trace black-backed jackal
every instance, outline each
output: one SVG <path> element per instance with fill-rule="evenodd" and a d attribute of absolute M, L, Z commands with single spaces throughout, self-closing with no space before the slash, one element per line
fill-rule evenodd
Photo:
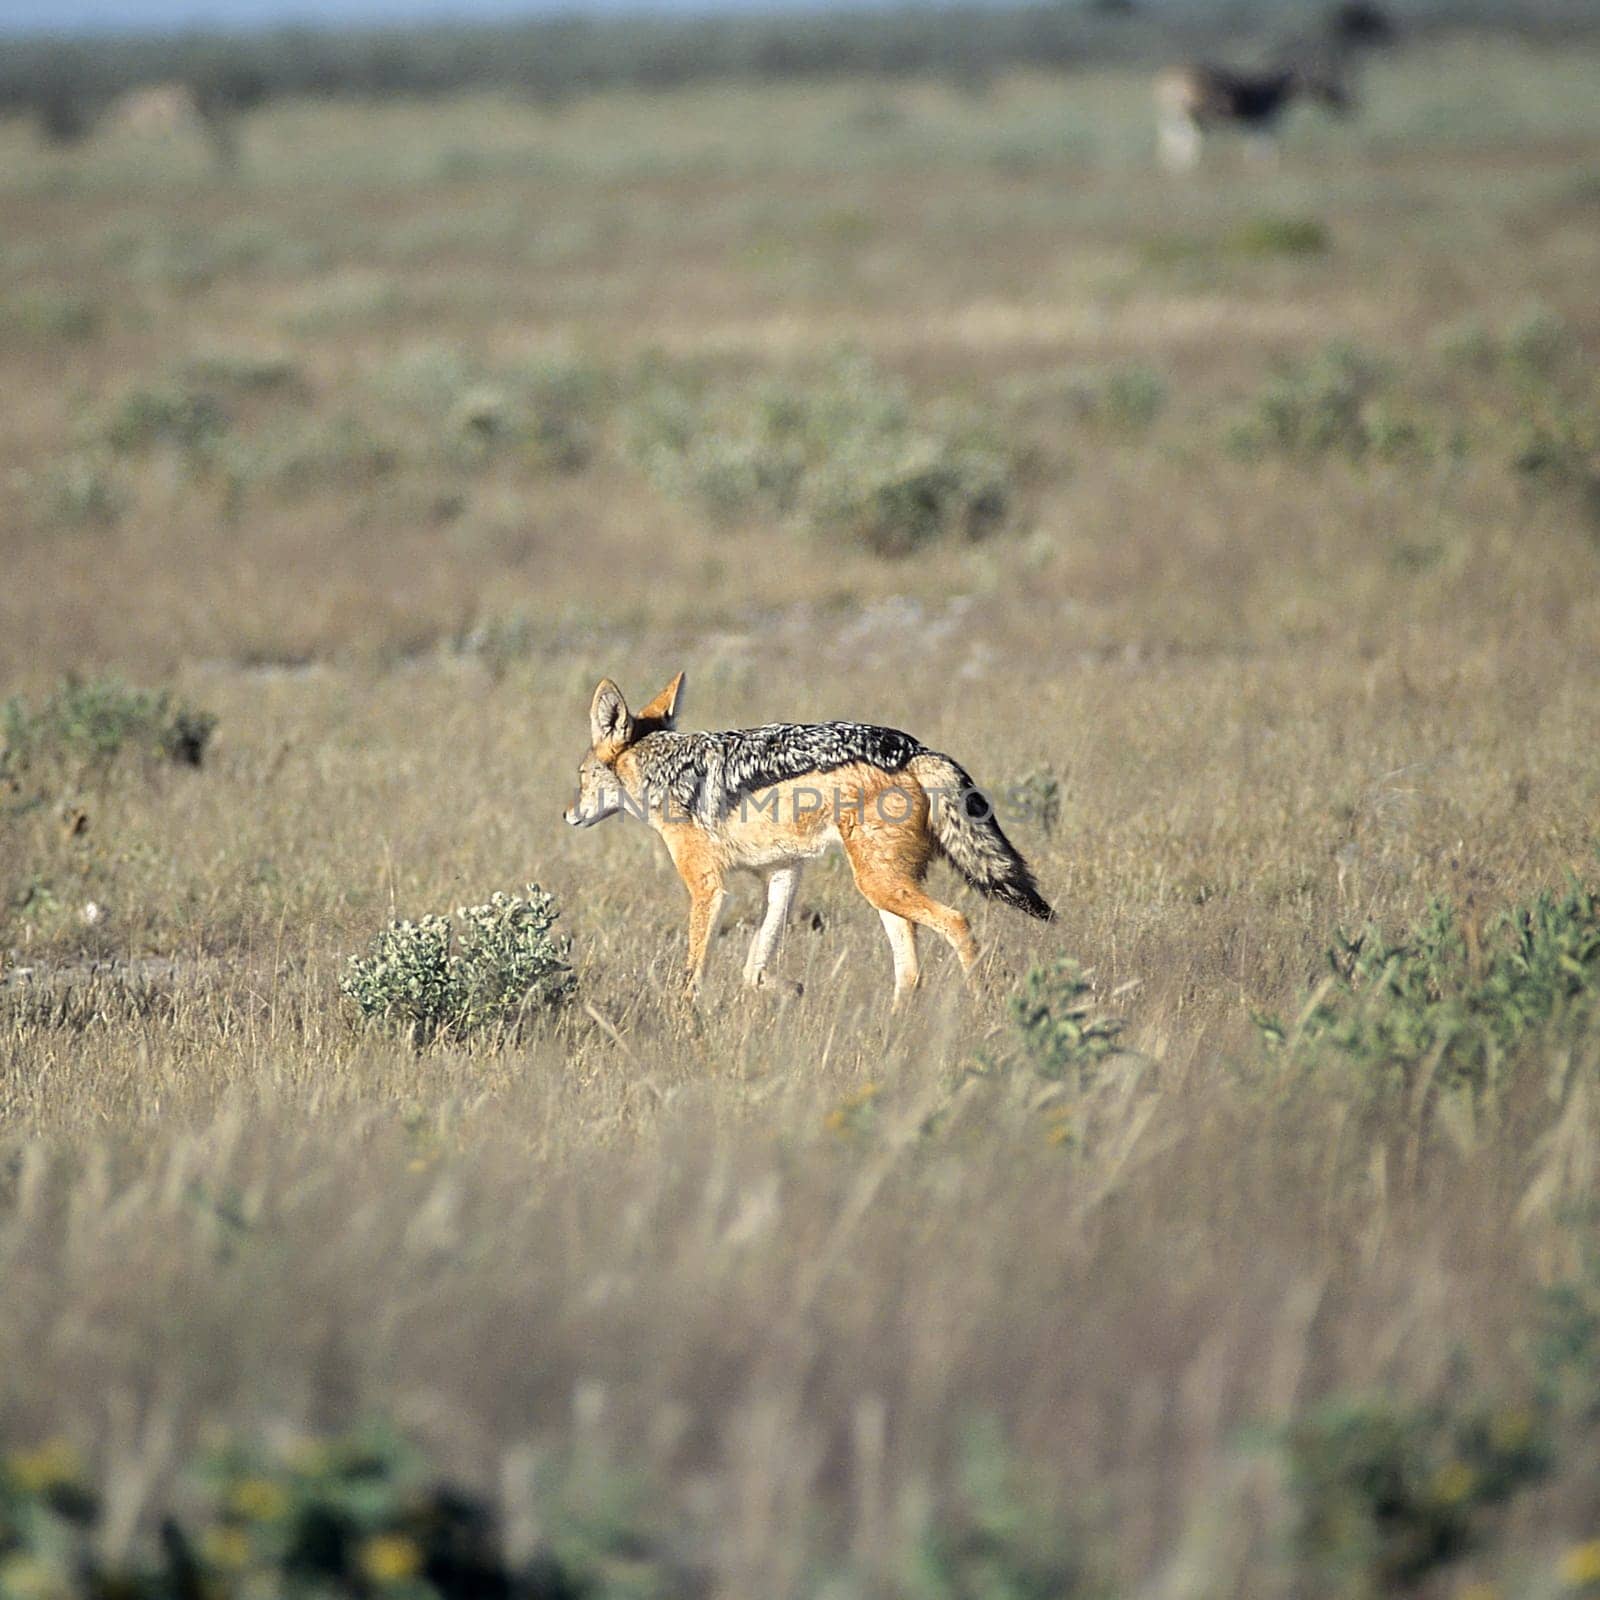
<path fill-rule="evenodd" d="M 223 90 L 178 80 L 147 84 L 129 90 L 110 103 L 100 121 L 99 131 L 118 141 L 155 142 L 194 138 L 206 142 L 219 169 L 227 171 L 237 166 L 239 155 L 237 116 L 239 108 Z"/>
<path fill-rule="evenodd" d="M 1276 159 L 1276 133 L 1283 115 L 1298 100 L 1314 100 L 1340 116 L 1350 114 L 1357 104 L 1356 79 L 1364 56 L 1397 42 L 1397 28 L 1378 0 L 1340 0 L 1325 12 L 1311 33 L 1279 44 L 1275 66 L 1253 71 L 1196 63 L 1172 68 L 1158 75 L 1154 86 L 1160 160 L 1171 171 L 1189 170 L 1197 163 L 1206 131 L 1230 129 L 1245 133 L 1257 155 Z"/>
<path fill-rule="evenodd" d="M 1284 114 L 1296 99 L 1313 98 L 1341 114 L 1349 109 L 1352 97 L 1338 76 L 1314 74 L 1290 65 L 1273 71 L 1245 72 L 1203 64 L 1192 64 L 1163 71 L 1154 84 L 1161 163 L 1172 171 L 1188 171 L 1198 163 L 1204 133 L 1216 129 L 1234 129 L 1248 135 L 1257 154 L 1275 159 L 1277 128 Z"/>
<path fill-rule="evenodd" d="M 957 763 L 898 730 L 857 723 L 781 724 L 721 732 L 679 732 L 675 730 L 683 673 L 634 715 L 610 678 L 597 686 L 590 710 L 591 748 L 579 766 L 577 803 L 564 813 L 568 824 L 587 827 L 624 810 L 648 822 L 660 835 L 691 897 L 687 983 L 691 997 L 699 989 L 730 870 L 753 870 L 766 878 L 767 909 L 744 966 L 745 984 L 762 985 L 780 940 L 802 865 L 836 844 L 844 848 L 858 889 L 880 914 L 892 951 L 897 1005 L 919 984 L 916 927 L 928 926 L 945 938 L 968 973 L 979 957 L 965 916 L 925 894 L 922 885 L 930 861 L 941 854 L 979 891 L 1045 921 L 1054 917 L 1023 859 L 1002 832 L 987 801 Z"/>

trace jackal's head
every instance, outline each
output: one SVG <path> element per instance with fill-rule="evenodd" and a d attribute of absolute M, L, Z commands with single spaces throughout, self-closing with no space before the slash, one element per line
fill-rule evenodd
<path fill-rule="evenodd" d="M 578 766 L 578 801 L 564 812 L 569 825 L 589 827 L 622 810 L 631 792 L 618 770 L 619 759 L 646 735 L 674 727 L 684 678 L 682 671 L 660 693 L 636 714 L 630 713 L 619 687 L 609 678 L 603 678 L 595 691 L 590 710 L 591 747 Z"/>

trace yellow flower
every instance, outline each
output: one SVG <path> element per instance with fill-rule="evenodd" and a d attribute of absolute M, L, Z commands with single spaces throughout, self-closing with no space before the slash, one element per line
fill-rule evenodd
<path fill-rule="evenodd" d="M 329 1449 L 323 1441 L 312 1437 L 303 1437 L 293 1441 L 284 1453 L 285 1464 L 293 1471 L 303 1476 L 317 1476 L 327 1471 L 330 1459 Z"/>
<path fill-rule="evenodd" d="M 1486 1582 L 1470 1582 L 1457 1592 L 1454 1600 L 1501 1600 L 1500 1590 L 1494 1585 Z"/>
<path fill-rule="evenodd" d="M 74 1448 L 64 1440 L 53 1438 L 32 1449 L 14 1452 L 6 1458 L 6 1469 L 13 1483 L 24 1492 L 35 1493 L 78 1481 L 82 1475 L 82 1465 Z"/>
<path fill-rule="evenodd" d="M 1562 1583 L 1572 1587 L 1579 1587 L 1600 1582 L 1600 1538 L 1572 1546 L 1562 1558 L 1558 1570 Z"/>
<path fill-rule="evenodd" d="M 202 1542 L 203 1553 L 213 1566 L 235 1571 L 244 1566 L 249 1559 L 251 1546 L 249 1537 L 243 1529 L 231 1526 L 218 1526 L 207 1530 Z"/>
<path fill-rule="evenodd" d="M 824 1125 L 829 1131 L 838 1132 L 848 1131 L 854 1124 L 855 1114 L 868 1108 L 880 1093 L 880 1086 L 874 1082 L 868 1082 L 841 1100 L 836 1107 L 824 1116 Z"/>
<path fill-rule="evenodd" d="M 1439 1503 L 1449 1505 L 1457 1504 L 1467 1499 L 1477 1485 L 1477 1476 L 1473 1468 L 1463 1462 L 1452 1460 L 1441 1467 L 1434 1476 L 1431 1487 L 1433 1498 Z"/>
<path fill-rule="evenodd" d="M 1074 1142 L 1077 1133 L 1074 1108 L 1070 1106 L 1059 1106 L 1047 1111 L 1045 1119 L 1047 1123 L 1046 1138 L 1050 1146 L 1060 1147 Z"/>
<path fill-rule="evenodd" d="M 1497 1412 L 1491 1419 L 1490 1436 L 1492 1444 L 1499 1450 L 1514 1451 L 1526 1445 L 1532 1436 L 1534 1420 L 1531 1412 L 1524 1408 L 1516 1408 Z"/>
<path fill-rule="evenodd" d="M 60 1573 L 37 1557 L 24 1553 L 16 1553 L 0 1561 L 0 1595 L 7 1600 L 65 1600 L 71 1591 Z"/>
<path fill-rule="evenodd" d="M 416 1575 L 422 1564 L 422 1551 L 414 1540 L 402 1534 L 380 1534 L 367 1538 L 360 1547 L 358 1558 L 362 1572 L 373 1582 L 380 1585 L 400 1583 Z"/>
<path fill-rule="evenodd" d="M 271 1521 L 283 1516 L 289 1510 L 289 1497 L 284 1488 L 273 1480 L 261 1477 L 243 1478 L 232 1486 L 228 1499 L 229 1506 L 233 1513 L 248 1520 Z"/>

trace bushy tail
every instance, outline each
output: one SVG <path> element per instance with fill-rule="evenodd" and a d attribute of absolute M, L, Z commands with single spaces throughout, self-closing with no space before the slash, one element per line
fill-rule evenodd
<path fill-rule="evenodd" d="M 930 795 L 932 828 L 940 849 L 973 887 L 984 894 L 1044 921 L 1053 920 L 1055 912 L 1040 894 L 1029 867 L 1001 829 L 991 803 L 962 768 L 946 756 L 928 751 L 912 760 L 911 772 Z"/>

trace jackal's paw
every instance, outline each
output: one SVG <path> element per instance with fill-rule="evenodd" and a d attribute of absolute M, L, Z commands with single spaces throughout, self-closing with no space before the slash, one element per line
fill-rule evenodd
<path fill-rule="evenodd" d="M 782 999 L 797 998 L 804 993 L 804 986 L 800 981 L 775 976 L 769 972 L 763 971 L 746 975 L 744 982 L 747 989 L 767 994 Z"/>

